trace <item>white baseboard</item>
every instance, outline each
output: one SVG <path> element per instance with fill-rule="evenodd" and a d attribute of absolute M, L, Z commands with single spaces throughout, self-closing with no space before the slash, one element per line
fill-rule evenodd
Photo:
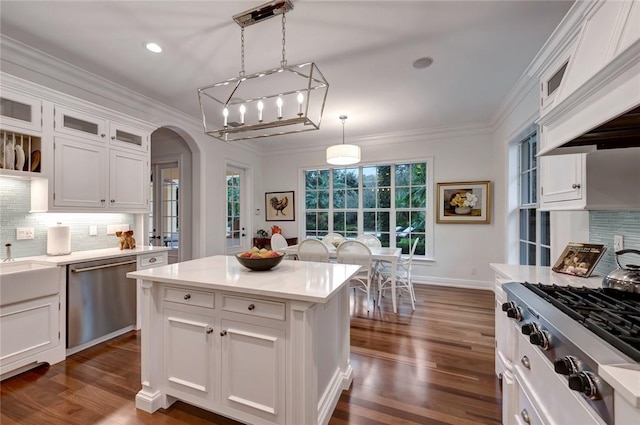
<path fill-rule="evenodd" d="M 440 286 L 460 288 L 484 290 L 493 291 L 494 285 L 494 281 L 486 281 L 457 279 L 437 277 L 419 276 L 414 276 L 413 280 L 414 286 L 423 285 Z"/>

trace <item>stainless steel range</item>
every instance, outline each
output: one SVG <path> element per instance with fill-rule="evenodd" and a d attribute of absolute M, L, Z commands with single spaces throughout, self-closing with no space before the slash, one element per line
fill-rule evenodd
<path fill-rule="evenodd" d="M 640 294 L 604 288 L 569 287 L 553 285 L 532 284 L 526 283 L 508 283 L 503 285 L 508 301 L 501 306 L 507 316 L 517 321 L 521 331 L 528 339 L 529 343 L 537 347 L 552 364 L 556 373 L 565 376 L 568 388 L 579 393 L 605 423 L 614 425 L 614 389 L 597 374 L 598 368 L 603 365 L 640 362 Z"/>

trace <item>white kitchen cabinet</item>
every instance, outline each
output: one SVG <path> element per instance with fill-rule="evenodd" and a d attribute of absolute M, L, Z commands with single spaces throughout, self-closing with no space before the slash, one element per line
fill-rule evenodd
<path fill-rule="evenodd" d="M 260 299 L 232 296 L 221 293 L 204 292 L 195 288 L 179 288 L 168 286 L 164 288 L 163 305 L 163 345 L 166 394 L 202 406 L 217 407 L 221 411 L 254 423 L 264 422 L 282 424 L 285 417 L 285 351 L 284 304 Z M 262 318 L 274 316 L 274 312 L 281 312 L 280 321 Z M 215 300 L 223 301 L 216 308 Z"/>
<path fill-rule="evenodd" d="M 66 336 L 64 324 L 65 320 L 66 292 L 64 268 L 60 267 L 49 267 L 40 269 L 37 277 L 25 277 L 19 292 L 4 293 L 1 300 L 0 313 L 0 376 L 5 379 L 37 366 L 42 363 L 55 364 L 65 359 L 65 340 Z M 18 262 L 8 265 L 12 266 Z"/>
<path fill-rule="evenodd" d="M 79 207 L 103 209 L 107 206 L 107 148 L 101 145 L 67 138 L 56 137 L 54 147 L 54 183 L 53 202 L 54 206 L 67 207 Z"/>
<path fill-rule="evenodd" d="M 141 152 L 147 152 L 149 148 L 149 132 L 142 130 L 117 122 L 111 121 L 109 124 L 109 136 L 111 145 L 135 150 Z"/>
<path fill-rule="evenodd" d="M 56 133 L 79 137 L 96 142 L 106 143 L 106 133 L 107 123 L 105 119 L 94 115 L 90 113 L 83 112 L 59 105 L 54 105 L 54 130 Z"/>
<path fill-rule="evenodd" d="M 109 149 L 97 143 L 90 143 L 85 140 L 56 137 L 54 149 L 54 176 L 53 207 L 78 207 L 98 210 L 143 212 L 148 210 L 149 162 L 147 154 Z"/>
<path fill-rule="evenodd" d="M 271 328 L 250 323 L 222 319 L 221 325 L 221 393 L 222 403 L 226 406 L 264 419 L 272 423 L 283 424 L 285 416 L 284 395 L 285 381 L 285 333 L 283 329 Z"/>
<path fill-rule="evenodd" d="M 640 182 L 640 148 L 628 148 L 598 151 L 587 154 L 574 154 L 540 157 L 541 210 L 640 210 L 640 197 L 636 196 Z"/>
<path fill-rule="evenodd" d="M 148 212 L 149 206 L 148 199 L 149 195 L 150 175 L 149 155 L 110 149 L 109 156 L 109 208 L 121 211 L 143 211 Z"/>
<path fill-rule="evenodd" d="M 206 400 L 214 401 L 215 394 L 214 385 L 216 381 L 216 375 L 214 371 L 218 362 L 216 338 L 220 336 L 213 333 L 215 317 L 211 314 L 201 314 L 197 308 L 166 302 L 163 305 L 164 323 L 164 360 L 166 365 L 165 372 L 167 393 L 192 402 Z M 185 347 L 189 347 L 188 351 Z"/>
<path fill-rule="evenodd" d="M 3 87 L 0 97 L 0 127 L 3 129 L 14 127 L 21 129 L 33 130 L 38 132 L 42 130 L 42 100 L 35 97 Z"/>

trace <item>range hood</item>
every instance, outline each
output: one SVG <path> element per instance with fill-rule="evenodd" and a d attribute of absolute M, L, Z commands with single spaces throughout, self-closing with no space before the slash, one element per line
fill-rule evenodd
<path fill-rule="evenodd" d="M 571 151 L 576 152 L 591 152 L 597 150 L 626 148 L 633 147 L 640 147 L 640 106 L 631 110 L 593 129 L 562 145 L 555 149 L 558 153 Z"/>
<path fill-rule="evenodd" d="M 556 40 L 553 63 L 546 63 L 546 73 L 537 74 L 541 82 L 543 105 L 538 123 L 542 140 L 539 156 L 580 153 L 590 153 L 603 150 L 640 147 L 640 30 L 635 24 L 640 14 L 640 1 L 628 2 L 602 1 L 594 2 L 577 2 L 573 11 L 579 16 L 572 21 L 572 29 L 565 31 L 561 43 Z M 552 102 L 544 106 L 544 91 L 550 80 L 558 74 L 557 69 L 564 73 Z"/>

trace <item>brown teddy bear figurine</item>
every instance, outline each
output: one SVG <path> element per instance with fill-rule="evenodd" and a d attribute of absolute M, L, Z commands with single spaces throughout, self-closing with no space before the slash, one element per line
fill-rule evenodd
<path fill-rule="evenodd" d="M 119 231 L 116 232 L 116 236 L 120 238 L 119 244 L 120 250 L 127 249 L 134 249 L 136 245 L 133 235 L 134 234 L 133 229 L 125 232 Z"/>

